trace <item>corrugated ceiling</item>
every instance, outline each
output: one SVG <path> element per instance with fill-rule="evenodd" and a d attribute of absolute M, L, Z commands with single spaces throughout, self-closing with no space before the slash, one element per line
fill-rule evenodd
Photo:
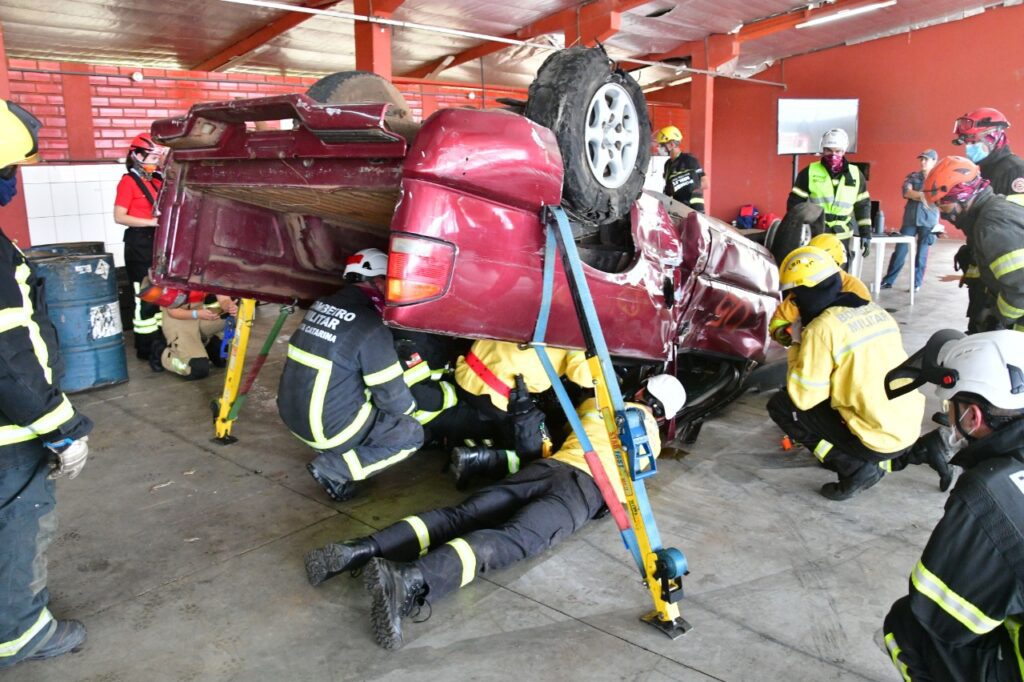
<path fill-rule="evenodd" d="M 53 6 L 34 0 L 1 0 L 0 15 L 8 57 L 188 69 L 255 32 L 283 14 L 280 10 L 239 5 L 217 0 L 64 0 Z M 712 33 L 727 33 L 756 20 L 808 6 L 787 0 L 651 0 L 624 13 L 620 31 L 606 43 L 610 54 L 618 58 L 668 51 L 681 43 L 702 39 Z M 975 14 L 987 2 L 948 0 L 899 0 L 896 6 L 820 27 L 784 31 L 743 44 L 738 64 L 729 66 L 732 72 L 748 75 L 781 58 Z M 289 75 L 320 75 L 354 68 L 354 32 L 352 20 L 317 15 L 280 35 L 231 65 L 232 70 L 270 72 Z M 583 3 L 560 0 L 521 0 L 517 3 L 482 0 L 406 0 L 393 15 L 396 20 L 494 35 L 505 35 L 555 12 L 578 7 Z M 443 80 L 519 86 L 527 85 L 548 52 L 521 46 L 506 48 L 482 59 L 443 71 Z M 481 40 L 397 27 L 393 31 L 393 71 L 397 75 L 480 44 Z M 642 83 L 665 77 L 665 70 L 648 69 L 641 79 Z M 552 33 L 537 42 L 561 45 L 564 36 Z M 339 2 L 334 9 L 354 13 L 353 2 Z"/>

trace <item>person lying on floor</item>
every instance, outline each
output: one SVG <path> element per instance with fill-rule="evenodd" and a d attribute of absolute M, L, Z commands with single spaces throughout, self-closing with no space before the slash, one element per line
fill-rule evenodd
<path fill-rule="evenodd" d="M 403 646 L 402 619 L 413 615 L 429 598 L 433 603 L 471 582 L 478 574 L 489 573 L 541 553 L 575 533 L 604 510 L 604 500 L 588 469 L 579 437 L 573 432 L 552 457 L 536 460 L 499 483 L 482 488 L 457 505 L 410 516 L 376 533 L 315 549 L 304 559 L 309 582 L 315 586 L 339 573 L 364 568 L 365 585 L 372 599 L 371 620 L 377 642 L 388 650 Z M 685 403 L 685 390 L 676 377 L 658 374 L 648 379 L 628 406 L 641 409 L 651 450 L 656 457 L 661 448 L 657 421 L 676 415 Z M 625 499 L 608 434 L 594 398 L 587 399 L 577 409 L 582 425 L 621 503 Z"/>

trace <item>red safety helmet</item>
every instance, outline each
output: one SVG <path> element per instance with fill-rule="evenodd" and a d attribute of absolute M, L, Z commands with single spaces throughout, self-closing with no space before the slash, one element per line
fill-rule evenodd
<path fill-rule="evenodd" d="M 934 206 L 940 203 L 945 203 L 967 201 L 988 184 L 982 178 L 978 166 L 967 158 L 958 156 L 947 156 L 937 162 L 935 166 L 926 178 L 921 191 L 928 203 Z"/>
<path fill-rule="evenodd" d="M 967 113 L 956 119 L 953 132 L 956 137 L 951 141 L 956 145 L 962 145 L 972 141 L 985 134 L 1000 133 L 1011 125 L 1005 117 L 999 110 L 986 107 Z"/>
<path fill-rule="evenodd" d="M 129 146 L 132 151 L 140 151 L 151 152 L 155 150 L 157 146 L 149 133 L 142 133 L 135 136 L 132 140 Z"/>

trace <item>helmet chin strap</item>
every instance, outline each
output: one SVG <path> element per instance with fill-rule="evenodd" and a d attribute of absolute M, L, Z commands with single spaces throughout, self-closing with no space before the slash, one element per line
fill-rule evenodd
<path fill-rule="evenodd" d="M 967 414 L 966 410 L 961 412 L 957 403 L 954 401 L 952 402 L 954 411 L 956 417 L 954 426 L 956 430 L 961 436 L 965 440 L 969 442 L 974 442 L 978 440 L 978 438 L 967 432 L 963 426 L 962 421 L 963 417 Z"/>

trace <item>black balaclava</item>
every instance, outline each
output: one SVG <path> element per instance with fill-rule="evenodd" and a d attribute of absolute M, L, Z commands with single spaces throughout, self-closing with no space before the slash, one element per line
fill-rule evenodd
<path fill-rule="evenodd" d="M 800 313 L 801 322 L 804 327 L 808 326 L 812 321 L 829 307 L 836 306 L 855 308 L 867 305 L 867 301 L 851 293 L 843 291 L 841 275 L 837 272 L 814 287 L 796 287 L 793 291 L 795 302 Z"/>

